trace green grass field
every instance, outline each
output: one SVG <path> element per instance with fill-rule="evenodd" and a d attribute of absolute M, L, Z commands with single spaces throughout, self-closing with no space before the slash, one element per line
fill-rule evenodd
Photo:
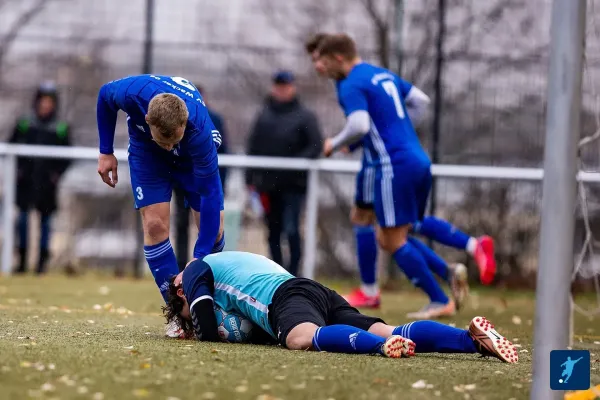
<path fill-rule="evenodd" d="M 0 399 L 52 398 L 57 399 L 264 399 L 489 399 L 527 399 L 531 380 L 532 325 L 534 304 L 532 294 L 486 291 L 472 294 L 470 304 L 456 318 L 446 321 L 464 328 L 474 315 L 483 315 L 492 320 L 503 334 L 520 345 L 520 364 L 510 365 L 472 355 L 422 355 L 409 359 L 394 360 L 371 356 L 355 356 L 307 352 L 293 352 L 275 347 L 204 343 L 163 338 L 163 320 L 159 313 L 161 302 L 153 281 L 114 280 L 89 274 L 82 278 L 66 278 L 61 276 L 0 278 Z M 412 290 L 385 295 L 383 308 L 377 313 L 390 323 L 406 323 L 405 313 L 420 307 L 426 300 Z M 576 333 L 580 335 L 577 346 L 592 349 L 593 360 L 600 358 L 600 320 L 577 317 Z M 600 371 L 596 360 L 591 381 L 600 383 Z M 420 389 L 411 387 L 421 379 L 430 385 Z"/>

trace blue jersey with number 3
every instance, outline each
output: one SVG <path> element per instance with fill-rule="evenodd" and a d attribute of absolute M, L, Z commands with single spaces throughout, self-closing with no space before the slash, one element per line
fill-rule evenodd
<path fill-rule="evenodd" d="M 189 114 L 188 120 L 183 139 L 173 151 L 184 159 L 188 159 L 193 163 L 195 172 L 204 175 L 213 173 L 217 166 L 217 155 L 213 135 L 219 135 L 209 116 L 205 103 L 194 85 L 184 78 L 154 75 L 138 75 L 124 78 L 107 83 L 100 89 L 97 108 L 97 117 L 100 141 L 100 152 L 104 154 L 111 154 L 114 149 L 114 134 L 118 111 L 122 109 L 128 116 L 128 120 L 130 139 L 130 147 L 135 147 L 141 150 L 160 151 L 160 147 L 152 141 L 150 130 L 145 120 L 150 101 L 158 94 L 167 93 L 175 94 L 185 101 Z"/>
<path fill-rule="evenodd" d="M 370 156 L 373 165 L 379 167 L 389 165 L 394 165 L 422 167 L 430 165 L 430 160 L 420 144 L 418 137 L 407 114 L 404 99 L 412 87 L 410 83 L 404 81 L 393 73 L 383 68 L 366 63 L 360 63 L 354 67 L 348 76 L 337 84 L 339 103 L 347 116 L 356 111 L 367 111 L 371 118 L 371 132 L 363 139 L 364 151 Z"/>

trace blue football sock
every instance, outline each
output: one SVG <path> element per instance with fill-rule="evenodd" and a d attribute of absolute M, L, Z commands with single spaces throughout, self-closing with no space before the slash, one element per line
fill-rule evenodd
<path fill-rule="evenodd" d="M 225 246 L 225 235 L 223 234 L 220 240 L 215 243 L 211 251 L 211 254 L 222 252 Z"/>
<path fill-rule="evenodd" d="M 361 280 L 364 285 L 372 285 L 376 284 L 377 280 L 376 262 L 377 258 L 377 243 L 375 231 L 373 226 L 364 226 L 354 225 L 354 232 L 356 237 L 357 255 Z"/>
<path fill-rule="evenodd" d="M 400 335 L 415 342 L 416 346 L 415 352 L 419 353 L 429 353 L 433 352 L 444 353 L 476 353 L 478 352 L 472 339 L 466 330 L 456 328 L 433 321 L 424 320 L 412 322 L 395 328 L 393 332 L 396 335 Z"/>
<path fill-rule="evenodd" d="M 445 245 L 462 250 L 466 250 L 470 236 L 458 229 L 447 221 L 432 216 L 427 217 L 413 225 L 413 232 L 420 234 Z"/>
<path fill-rule="evenodd" d="M 443 279 L 448 282 L 450 277 L 450 271 L 446 262 L 429 247 L 417 239 L 409 236 L 408 241 L 421 252 L 429 268 L 437 275 Z"/>
<path fill-rule="evenodd" d="M 179 270 L 174 251 L 168 238 L 159 244 L 148 246 L 144 246 L 144 253 L 147 261 L 156 283 L 166 303 L 168 301 L 169 281 L 171 277 L 178 274 Z"/>
<path fill-rule="evenodd" d="M 447 304 L 449 300 L 430 270 L 425 259 L 419 250 L 412 243 L 407 241 L 404 245 L 397 250 L 393 255 L 394 259 L 399 267 L 401 268 L 411 282 L 416 286 L 422 289 L 429 297 L 431 302 Z"/>
<path fill-rule="evenodd" d="M 318 351 L 323 351 L 339 353 L 368 354 L 381 354 L 381 347 L 384 343 L 386 339 L 355 327 L 347 325 L 332 325 L 318 328 L 314 336 L 312 341 L 314 349 Z"/>

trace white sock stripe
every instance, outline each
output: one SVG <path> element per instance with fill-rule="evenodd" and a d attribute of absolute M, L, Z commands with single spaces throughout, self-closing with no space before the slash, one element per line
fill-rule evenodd
<path fill-rule="evenodd" d="M 320 332 L 321 328 L 320 326 L 316 331 L 314 336 L 315 340 L 313 340 L 313 343 L 317 351 L 321 351 L 320 347 L 318 345 L 318 336 Z"/>
<path fill-rule="evenodd" d="M 144 254 L 146 258 L 151 259 L 155 258 L 163 254 L 173 248 L 172 247 L 170 241 L 167 241 L 167 242 L 154 249 L 144 249 Z"/>
<path fill-rule="evenodd" d="M 414 323 L 415 322 L 411 322 L 407 327 L 407 331 L 406 336 L 405 338 L 410 339 L 410 332 L 411 328 Z"/>

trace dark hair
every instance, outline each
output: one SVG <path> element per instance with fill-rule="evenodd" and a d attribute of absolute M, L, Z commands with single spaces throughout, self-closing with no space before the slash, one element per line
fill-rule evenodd
<path fill-rule="evenodd" d="M 174 321 L 182 328 L 186 337 L 193 337 L 193 325 L 191 321 L 182 317 L 181 313 L 185 304 L 183 299 L 177 295 L 178 288 L 174 283 L 176 276 L 173 276 L 169 282 L 169 288 L 167 305 L 162 307 L 163 314 L 167 321 L 167 324 Z"/>
<path fill-rule="evenodd" d="M 358 56 L 356 45 L 353 39 L 346 34 L 336 34 L 334 35 L 328 35 L 324 38 L 322 40 L 317 49 L 321 56 L 341 55 L 348 60 L 352 60 Z"/>
<path fill-rule="evenodd" d="M 324 39 L 329 35 L 325 33 L 317 33 L 309 38 L 306 42 L 304 48 L 305 46 L 305 51 L 309 54 L 311 54 L 317 50 Z"/>

